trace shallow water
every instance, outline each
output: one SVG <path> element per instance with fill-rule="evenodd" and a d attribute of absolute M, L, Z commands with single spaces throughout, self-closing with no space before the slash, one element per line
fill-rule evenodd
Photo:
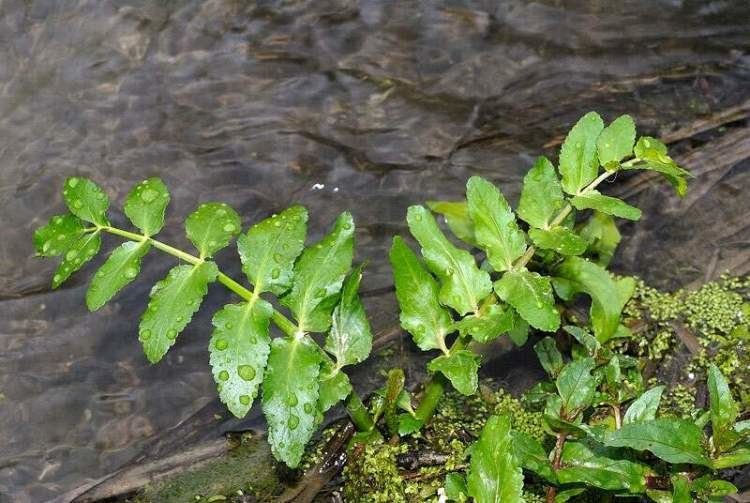
<path fill-rule="evenodd" d="M 141 353 L 135 330 L 150 288 L 175 262 L 153 254 L 146 259 L 141 278 L 98 313 L 87 313 L 83 300 L 91 265 L 58 291 L 48 291 L 54 264 L 33 258 L 31 230 L 64 208 L 59 188 L 67 175 L 92 176 L 118 204 L 133 184 L 148 176 L 162 176 L 174 195 L 163 240 L 185 246 L 180 221 L 201 201 L 222 199 L 241 212 L 245 226 L 296 201 L 309 207 L 311 238 L 318 238 L 339 212 L 349 208 L 357 220 L 358 259 L 371 261 L 364 282 L 369 310 L 380 330 L 396 323 L 385 256 L 392 234 L 403 231 L 406 206 L 427 199 L 460 198 L 465 179 L 472 173 L 490 177 L 515 199 L 522 175 L 533 160 L 579 116 L 593 108 L 610 118 L 627 111 L 651 134 L 665 133 L 750 99 L 750 5 L 745 1 L 479 1 L 429 2 L 263 1 L 251 5 L 237 1 L 179 2 L 43 1 L 0 1 L 0 215 L 4 229 L 0 251 L 0 501 L 45 501 L 117 469 L 154 443 L 157 436 L 215 400 L 206 351 L 211 314 L 231 296 L 214 286 L 199 314 L 161 364 L 150 367 Z M 728 166 L 712 159 L 692 158 L 698 173 L 691 196 L 679 202 L 664 186 L 652 183 L 626 192 L 648 215 L 640 223 L 623 225 L 623 234 L 632 237 L 619 253 L 616 268 L 668 287 L 686 285 L 727 268 L 738 274 L 750 271 L 747 190 L 750 186 L 750 164 L 742 155 Z M 236 261 L 228 249 L 217 258 L 230 275 L 240 277 Z M 693 148 L 714 137 L 704 135 L 676 147 L 689 159 Z M 743 139 L 744 118 L 727 132 Z M 112 220 L 124 225 L 123 216 L 115 210 Z M 205 421 L 199 434 L 214 434 Z M 625 191 L 622 178 L 610 188 Z M 234 427 L 217 419 L 216 427 Z"/>

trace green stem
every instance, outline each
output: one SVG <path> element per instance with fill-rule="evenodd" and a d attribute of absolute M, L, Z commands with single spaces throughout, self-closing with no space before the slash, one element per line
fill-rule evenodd
<path fill-rule="evenodd" d="M 422 399 L 415 411 L 415 416 L 423 425 L 430 420 L 437 406 L 445 391 L 448 381 L 442 374 L 436 373 L 425 386 Z M 466 341 L 460 337 L 455 340 L 450 349 L 451 352 L 463 349 L 466 345 Z"/>
<path fill-rule="evenodd" d="M 103 231 L 138 242 L 149 241 L 153 247 L 188 263 L 195 265 L 202 263 L 203 259 L 192 255 L 146 235 L 131 232 L 111 226 L 102 226 L 95 229 L 99 231 Z M 371 431 L 374 427 L 373 422 L 359 395 L 353 389 L 346 400 L 346 409 L 351 419 L 359 431 Z M 220 271 L 217 278 L 220 283 L 246 301 L 251 301 L 258 297 L 257 293 L 246 288 L 225 274 Z M 297 336 L 300 329 L 288 318 L 274 308 L 271 319 L 278 328 L 288 336 Z M 326 357 L 325 353 L 321 351 Z"/>

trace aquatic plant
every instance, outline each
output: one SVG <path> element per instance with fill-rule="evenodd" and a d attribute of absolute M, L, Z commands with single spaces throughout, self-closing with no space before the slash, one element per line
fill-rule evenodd
<path fill-rule="evenodd" d="M 364 266 L 353 267 L 354 223 L 351 215 L 343 212 L 320 242 L 306 246 L 307 210 L 296 205 L 253 225 L 243 234 L 241 217 L 225 203 L 205 202 L 185 219 L 185 234 L 197 250 L 194 255 L 156 239 L 170 198 L 166 185 L 154 177 L 135 186 L 125 200 L 123 212 L 140 233 L 112 226 L 107 214 L 110 199 L 92 180 L 72 176 L 65 182 L 63 196 L 70 212 L 53 217 L 33 235 L 38 255 L 63 257 L 51 281 L 55 289 L 99 252 L 104 233 L 125 238 L 93 276 L 85 298 L 88 308 L 97 310 L 137 277 L 143 257 L 154 248 L 180 260 L 153 288 L 138 331 L 145 355 L 153 364 L 161 360 L 200 307 L 210 284 L 219 282 L 240 297 L 240 303 L 228 304 L 214 314 L 208 353 L 220 398 L 236 417 L 245 416 L 259 392 L 269 428 L 269 438 L 274 456 L 293 468 L 298 465 L 305 447 L 328 409 L 342 400 L 359 433 L 360 442 L 378 437 L 377 421 L 382 417 L 390 431 L 403 435 L 417 432 L 431 416 L 448 382 L 464 395 L 476 392 L 480 359 L 470 344 L 488 342 L 506 333 L 518 344 L 524 344 L 531 329 L 554 333 L 561 326 L 561 306 L 583 293 L 590 297 L 589 322 L 597 345 L 630 334 L 620 322 L 621 311 L 635 287 L 632 279 L 614 277 L 605 269 L 619 238 L 612 216 L 638 220 L 641 211 L 596 189 L 617 171 L 643 169 L 661 172 L 682 196 L 685 192 L 687 172 L 673 162 L 662 143 L 651 137 L 637 139 L 633 119 L 624 115 L 605 127 L 600 115 L 591 112 L 579 120 L 562 144 L 558 168 L 541 156 L 525 178 L 518 210 L 519 222 L 501 192 L 491 182 L 475 176 L 468 181 L 466 202 L 431 202 L 430 209 L 443 215 L 458 238 L 480 251 L 481 265 L 469 251 L 457 246 L 443 234 L 432 212 L 423 206 L 410 207 L 406 218 L 411 232 L 421 247 L 422 262 L 401 237 L 395 237 L 390 254 L 402 325 L 421 349 L 442 352 L 428 364 L 435 377 L 426 385 L 419 406 L 412 409 L 412 398 L 404 388 L 404 373 L 392 372 L 370 415 L 342 368 L 362 362 L 369 355 L 373 336 L 358 292 Z M 235 239 L 249 287 L 222 273 L 212 257 Z M 575 222 L 578 211 L 595 210 L 594 216 L 582 225 Z M 271 322 L 284 334 L 272 339 Z M 312 334 L 324 334 L 320 345 Z"/>

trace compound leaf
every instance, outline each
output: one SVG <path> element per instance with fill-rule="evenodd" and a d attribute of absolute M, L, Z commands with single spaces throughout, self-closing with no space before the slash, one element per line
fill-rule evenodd
<path fill-rule="evenodd" d="M 710 402 L 710 411 L 712 428 L 712 432 L 714 444 L 718 452 L 722 452 L 734 446 L 742 437 L 734 430 L 734 424 L 739 415 L 739 408 L 733 397 L 726 379 L 717 366 L 711 363 L 708 370 L 708 379 L 707 383 L 708 387 Z"/>
<path fill-rule="evenodd" d="M 438 299 L 439 295 L 439 286 L 431 274 L 425 270 L 417 257 L 399 236 L 395 236 L 389 255 L 393 273 L 397 299 L 400 307 L 400 322 L 402 327 L 410 333 L 418 347 L 423 350 L 437 349 L 444 346 L 444 337 L 451 331 L 452 319 L 449 311 L 441 306 Z"/>
<path fill-rule="evenodd" d="M 571 256 L 580 255 L 586 251 L 588 245 L 584 239 L 566 227 L 559 226 L 555 226 L 549 229 L 539 229 L 533 228 L 529 230 L 529 236 L 536 247 L 542 249 L 548 249 L 553 250 L 562 255 Z"/>
<path fill-rule="evenodd" d="M 641 210 L 628 204 L 617 198 L 606 196 L 595 190 L 590 191 L 576 196 L 571 199 L 571 203 L 575 208 L 580 210 L 587 209 L 593 209 L 614 216 L 631 220 L 639 220 L 641 216 Z"/>
<path fill-rule="evenodd" d="M 75 272 L 81 268 L 97 254 L 101 246 L 101 235 L 99 230 L 93 232 L 81 235 L 71 244 L 65 252 L 62 260 L 55 272 L 52 282 L 52 288 L 56 289 Z"/>
<path fill-rule="evenodd" d="M 421 206 L 412 206 L 408 209 L 407 220 L 410 231 L 420 244 L 422 248 L 422 254 L 428 267 L 440 280 L 442 284 L 439 294 L 440 302 L 455 309 L 461 315 L 478 310 L 479 301 L 491 293 L 492 285 L 488 273 L 479 269 L 472 255 L 467 251 L 456 247 L 448 240 L 439 228 L 432 214 L 425 208 Z"/>
<path fill-rule="evenodd" d="M 556 331 L 560 324 L 560 315 L 555 307 L 555 303 L 549 278 L 542 276 L 535 272 L 531 272 L 525 269 L 508 271 L 494 285 L 495 291 L 500 298 L 514 307 L 522 317 L 532 326 L 543 331 Z"/>
<path fill-rule="evenodd" d="M 467 201 L 427 201 L 426 204 L 429 209 L 436 213 L 442 215 L 451 232 L 459 239 L 473 246 L 478 246 L 475 236 L 474 224 L 469 215 Z"/>
<path fill-rule="evenodd" d="M 271 344 L 271 349 L 262 386 L 263 392 L 262 403 L 264 412 L 269 428 L 268 437 L 274 456 L 291 468 L 297 467 L 301 459 L 305 446 L 314 432 L 319 390 L 318 378 L 323 355 L 317 346 L 306 337 L 296 338 L 275 338 Z"/>
<path fill-rule="evenodd" d="M 150 249 L 150 242 L 145 240 L 140 242 L 127 241 L 114 250 L 93 277 L 86 294 L 86 302 L 89 310 L 94 311 L 100 308 L 118 292 L 135 279 L 140 270 L 141 259 Z"/>
<path fill-rule="evenodd" d="M 620 161 L 632 154 L 635 142 L 636 130 L 635 124 L 632 118 L 627 115 L 622 115 L 609 124 L 601 133 L 597 141 L 597 147 L 598 157 L 600 165 L 608 169 L 613 169 L 617 167 Z"/>
<path fill-rule="evenodd" d="M 306 236 L 308 215 L 306 208 L 299 206 L 292 206 L 278 214 L 265 219 L 252 226 L 247 232 L 238 238 L 237 245 L 242 264 L 243 271 L 253 285 L 255 291 L 260 293 L 268 291 L 278 296 L 287 291 L 292 285 L 294 262 L 303 250 Z"/>
<path fill-rule="evenodd" d="M 333 312 L 332 323 L 330 330 L 325 340 L 325 350 L 334 356 L 338 367 L 359 363 L 365 360 L 370 353 L 372 346 L 372 333 L 368 319 L 358 293 L 364 265 L 360 265 L 351 272 L 344 281 L 340 300 Z"/>
<path fill-rule="evenodd" d="M 214 314 L 212 321 L 214 327 L 209 345 L 210 363 L 221 401 L 225 404 L 236 418 L 243 418 L 250 409 L 261 384 L 269 352 L 269 321 L 274 309 L 263 299 L 257 298 L 252 301 L 235 304 L 228 304 Z"/>
<path fill-rule="evenodd" d="M 655 419 L 664 389 L 664 386 L 655 386 L 642 394 L 639 398 L 633 401 L 629 406 L 623 418 L 623 424 L 640 423 L 651 421 Z"/>
<path fill-rule="evenodd" d="M 467 479 L 468 494 L 478 503 L 522 503 L 523 477 L 522 471 L 513 453 L 510 417 L 506 416 L 490 416 L 482 430 L 479 440 L 474 444 Z"/>
<path fill-rule="evenodd" d="M 647 422 L 623 425 L 620 429 L 609 433 L 605 437 L 605 444 L 612 447 L 627 447 L 639 451 L 648 450 L 656 456 L 670 463 L 689 463 L 707 466 L 711 467 L 711 462 L 707 457 L 703 448 L 703 433 L 692 421 L 674 418 L 662 418 Z"/>
<path fill-rule="evenodd" d="M 599 165 L 597 155 L 597 140 L 604 127 L 601 117 L 595 112 L 589 112 L 580 119 L 569 132 L 561 148 L 559 160 L 559 169 L 562 176 L 562 188 L 567 194 L 577 195 L 582 189 L 596 178 L 599 170 Z"/>
<path fill-rule="evenodd" d="M 325 332 L 331 326 L 332 320 L 331 314 L 338 300 L 343 281 L 351 266 L 353 256 L 354 236 L 354 222 L 350 213 L 344 212 L 338 216 L 330 233 L 325 236 L 317 244 L 306 247 L 294 267 L 294 278 L 292 288 L 280 301 L 293 312 L 298 322 L 299 330 L 307 332 Z"/>
<path fill-rule="evenodd" d="M 68 214 L 52 216 L 47 224 L 36 229 L 34 233 L 33 240 L 37 255 L 45 257 L 51 257 L 63 254 L 81 238 L 85 233 L 84 227 L 82 222 L 79 218 L 72 214 Z"/>
<path fill-rule="evenodd" d="M 594 358 L 587 357 L 576 360 L 573 360 L 562 368 L 556 380 L 556 384 L 561 400 L 562 409 L 568 419 L 572 419 L 582 410 L 591 405 L 594 398 L 598 382 L 597 380 L 591 373 L 595 366 Z"/>
<path fill-rule="evenodd" d="M 94 224 L 98 226 L 107 226 L 109 223 L 106 217 L 106 212 L 109 206 L 109 199 L 101 188 L 95 183 L 87 178 L 75 177 L 71 177 L 66 180 L 64 187 L 63 195 L 67 205 L 73 214 L 83 220 Z"/>
<path fill-rule="evenodd" d="M 546 229 L 566 203 L 557 174 L 553 165 L 546 157 L 539 156 L 534 165 L 524 178 L 522 191 L 517 212 L 520 218 L 527 222 L 532 227 Z"/>
<path fill-rule="evenodd" d="M 165 278 L 157 283 L 151 290 L 148 307 L 141 317 L 139 328 L 139 337 L 146 356 L 151 363 L 157 363 L 175 342 L 178 335 L 185 327 L 199 308 L 207 292 L 208 284 L 214 281 L 218 274 L 218 268 L 214 262 L 202 262 L 196 265 L 181 265 L 173 267 Z"/>
<path fill-rule="evenodd" d="M 526 249 L 525 235 L 519 228 L 514 215 L 507 202 L 496 186 L 490 182 L 478 176 L 472 176 L 467 183 L 467 197 L 469 214 L 474 224 L 476 239 L 479 244 L 487 253 L 487 257 L 489 262 L 495 270 L 500 272 L 511 269 L 514 261 L 523 255 Z"/>
<path fill-rule="evenodd" d="M 189 215 L 185 222 L 186 235 L 199 252 L 201 258 L 211 257 L 218 251 L 226 247 L 229 243 L 241 230 L 241 223 L 240 218 L 236 211 L 226 204 L 217 202 L 202 203 L 194 212 Z"/>
<path fill-rule="evenodd" d="M 165 184 L 159 178 L 153 177 L 141 182 L 131 190 L 124 204 L 124 212 L 131 222 L 147 236 L 153 236 L 161 230 L 164 224 L 165 212 L 170 200 L 170 194 Z"/>
<path fill-rule="evenodd" d="M 478 384 L 478 374 L 479 364 L 477 355 L 473 352 L 468 350 L 453 351 L 448 355 L 442 355 L 429 362 L 428 366 L 428 370 L 432 372 L 440 372 L 451 381 L 451 383 L 456 390 L 465 395 L 470 395 L 476 392 Z"/>

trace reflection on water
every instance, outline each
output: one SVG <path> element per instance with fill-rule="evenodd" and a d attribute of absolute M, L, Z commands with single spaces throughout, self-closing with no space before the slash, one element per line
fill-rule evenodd
<path fill-rule="evenodd" d="M 559 135 L 583 112 L 595 108 L 609 117 L 628 110 L 653 134 L 686 124 L 694 118 L 749 99 L 750 9 L 746 1 L 485 1 L 423 2 L 283 1 L 135 2 L 80 0 L 38 2 L 10 0 L 0 3 L 0 211 L 3 233 L 0 246 L 0 501 L 43 501 L 123 466 L 162 432 L 214 399 L 206 348 L 210 315 L 230 296 L 213 287 L 204 309 L 160 366 L 149 366 L 140 351 L 135 329 L 150 286 L 174 263 L 155 254 L 146 260 L 142 278 L 95 315 L 87 313 L 83 301 L 87 274 L 80 274 L 60 291 L 47 290 L 53 264 L 33 259 L 29 236 L 45 217 L 63 210 L 60 188 L 66 175 L 91 175 L 119 202 L 132 184 L 148 176 L 161 175 L 174 193 L 164 240 L 185 245 L 180 220 L 200 201 L 223 199 L 242 213 L 245 226 L 295 201 L 310 207 L 312 238 L 317 238 L 340 210 L 351 208 L 358 223 L 358 260 L 370 259 L 364 288 L 379 291 L 391 283 L 385 259 L 391 235 L 402 230 L 405 207 L 428 198 L 458 198 L 469 174 L 483 174 L 517 196 L 519 179 L 543 145 Z M 711 179 L 701 197 L 660 214 L 661 188 L 649 187 L 633 200 L 656 214 L 623 230 L 635 237 L 620 256 L 620 270 L 643 273 L 656 284 L 683 284 L 702 277 L 709 253 L 721 248 L 721 261 L 747 253 L 747 208 L 740 190 L 750 183 L 746 162 Z M 368 307 L 379 329 L 394 324 L 395 316 L 391 294 L 368 297 Z M 227 249 L 217 260 L 238 278 L 238 263 Z M 650 257 L 679 261 L 645 270 L 640 261 Z M 732 262 L 740 273 L 748 268 L 747 256 Z M 722 230 L 712 223 L 718 218 L 729 222 Z"/>

